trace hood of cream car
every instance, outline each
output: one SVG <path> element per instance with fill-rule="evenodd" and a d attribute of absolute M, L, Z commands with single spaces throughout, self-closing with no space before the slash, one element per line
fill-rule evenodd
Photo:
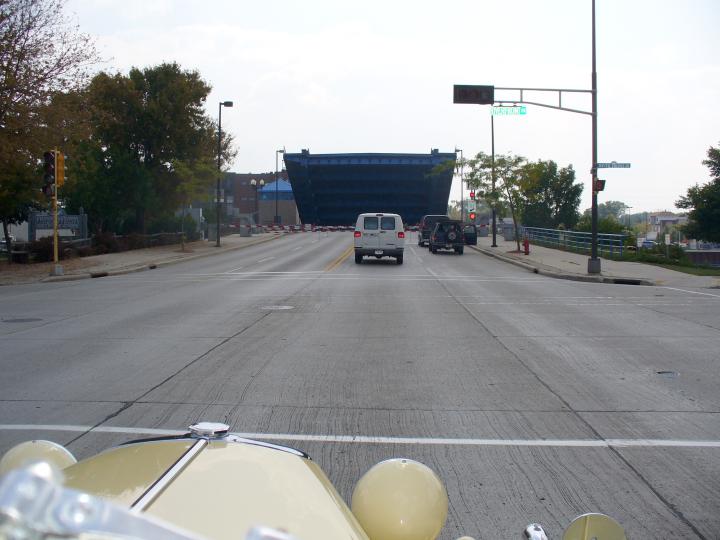
<path fill-rule="evenodd" d="M 162 490 L 144 507 L 144 512 L 204 537 L 242 539 L 252 527 L 262 525 L 285 531 L 300 539 L 368 539 L 345 503 L 319 467 L 302 454 L 262 445 L 225 440 L 211 440 L 188 460 L 191 450 L 197 441 L 189 438 L 135 443 L 111 449 L 64 469 L 66 486 L 109 499 L 124 506 L 132 506 L 147 493 L 163 483 Z M 169 481 L 165 480 L 173 467 L 177 471 Z"/>

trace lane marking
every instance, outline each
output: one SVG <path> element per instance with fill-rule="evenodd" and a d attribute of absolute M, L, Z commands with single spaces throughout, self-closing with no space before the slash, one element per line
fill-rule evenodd
<path fill-rule="evenodd" d="M 240 270 L 244 268 L 244 266 L 242 266 L 235 269 L 233 269 L 223 273 L 224 274 L 230 274 L 235 273 Z"/>
<path fill-rule="evenodd" d="M 274 256 L 269 256 L 271 257 L 264 258 L 257 261 L 255 262 L 258 263 L 262 263 L 271 260 L 275 258 Z"/>
<path fill-rule="evenodd" d="M 296 251 L 302 249 L 303 249 L 304 246 L 299 246 L 297 247 L 292 249 L 292 251 Z"/>
<path fill-rule="evenodd" d="M 348 248 L 340 254 L 340 256 L 330 263 L 325 267 L 324 272 L 330 272 L 342 263 L 354 250 L 354 245 L 351 244 Z"/>
<path fill-rule="evenodd" d="M 643 439 L 496 439 L 462 438 L 406 437 L 363 436 L 359 435 L 323 435 L 267 433 L 242 433 L 232 432 L 240 437 L 253 439 L 337 443 L 380 444 L 444 445 L 453 446 L 492 446 L 515 447 L 562 447 L 585 448 L 636 448 L 659 447 L 688 448 L 720 448 L 720 440 Z M 187 433 L 187 430 L 173 430 L 145 428 L 102 426 L 97 427 L 78 425 L 10 424 L 0 424 L 0 431 L 54 431 L 169 436 Z"/>
<path fill-rule="evenodd" d="M 693 294 L 711 296 L 711 297 L 720 298 L 720 295 L 708 293 L 693 291 L 678 288 L 670 287 L 666 287 L 664 286 L 660 288 L 663 288 L 673 290 L 680 291 Z"/>

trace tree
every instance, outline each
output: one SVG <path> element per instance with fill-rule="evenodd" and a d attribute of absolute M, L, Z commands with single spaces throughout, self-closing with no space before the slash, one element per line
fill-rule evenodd
<path fill-rule="evenodd" d="M 598 213 L 598 219 L 602 219 L 611 217 L 618 221 L 624 216 L 626 212 L 630 207 L 621 201 L 609 201 L 602 203 L 597 204 Z M 591 215 L 591 209 L 586 209 L 583 214 Z"/>
<path fill-rule="evenodd" d="M 571 165 L 558 171 L 557 164 L 550 160 L 524 164 L 522 168 L 521 186 L 522 194 L 522 213 L 523 223 L 528 226 L 551 228 L 557 228 L 561 225 L 572 230 L 579 218 L 578 209 L 583 188 L 582 184 L 575 184 L 575 172 Z"/>
<path fill-rule="evenodd" d="M 720 242 L 720 148 L 710 147 L 707 154 L 709 158 L 702 163 L 709 167 L 712 180 L 708 183 L 701 186 L 697 184 L 689 188 L 686 195 L 682 196 L 675 204 L 679 208 L 690 209 L 688 216 L 688 222 L 683 228 L 684 233 L 691 238 L 705 240 L 711 242 Z"/>
<path fill-rule="evenodd" d="M 64 0 L 0 0 L 0 216 L 9 250 L 8 225 L 26 220 L 30 210 L 45 204 L 40 195 L 41 178 L 38 172 L 38 161 L 44 150 L 48 132 L 43 123 L 43 110 L 59 91 L 72 91 L 82 87 L 87 79 L 87 70 L 97 57 L 91 38 L 77 30 L 63 14 Z"/>
<path fill-rule="evenodd" d="M 495 155 L 494 161 L 495 191 L 492 190 L 493 167 L 491 155 L 480 152 L 475 158 L 468 161 L 470 170 L 466 177 L 469 187 L 476 189 L 476 198 L 483 198 L 490 207 L 500 211 L 505 204 L 510 212 L 512 217 L 516 233 L 515 237 L 518 251 L 520 251 L 520 243 L 518 233 L 518 219 L 522 204 L 522 169 L 525 162 L 525 158 L 508 154 Z"/>
<path fill-rule="evenodd" d="M 179 182 L 177 190 L 182 204 L 182 217 L 181 226 L 183 227 L 181 240 L 182 244 L 181 249 L 184 249 L 184 236 L 185 210 L 192 200 L 196 200 L 208 194 L 209 190 L 220 174 L 214 163 L 206 161 L 188 163 L 177 160 L 173 160 L 172 165 L 173 172 L 177 177 Z"/>
<path fill-rule="evenodd" d="M 93 124 L 93 135 L 82 152 L 78 188 L 69 193 L 69 205 L 75 207 L 81 204 L 87 209 L 92 223 L 97 227 L 115 232 L 144 232 L 155 223 L 163 223 L 186 198 L 181 188 L 182 178 L 173 170 L 173 162 L 191 165 L 214 162 L 217 150 L 216 125 L 204 112 L 204 104 L 211 87 L 195 71 L 184 71 L 174 62 L 140 70 L 134 67 L 127 75 L 101 73 L 94 77 L 88 89 L 89 103 Z M 235 156 L 231 136 L 224 133 L 221 156 L 224 163 Z"/>

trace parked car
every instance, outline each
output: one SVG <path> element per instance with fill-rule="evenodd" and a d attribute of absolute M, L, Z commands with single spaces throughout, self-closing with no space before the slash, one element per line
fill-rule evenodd
<path fill-rule="evenodd" d="M 641 247 L 643 248 L 650 249 L 654 248 L 657 244 L 655 241 L 648 240 L 644 240 L 642 243 Z"/>
<path fill-rule="evenodd" d="M 429 249 L 431 253 L 437 253 L 438 249 L 453 250 L 462 256 L 465 244 L 462 223 L 458 221 L 446 220 L 437 222 L 429 240 Z"/>
<path fill-rule="evenodd" d="M 369 256 L 379 259 L 383 257 L 395 257 L 397 264 L 403 264 L 405 237 L 404 226 L 401 218 L 398 214 L 378 213 L 363 213 L 358 216 L 354 233 L 354 251 L 356 264 L 361 264 L 364 257 Z"/>
<path fill-rule="evenodd" d="M 466 245 L 477 245 L 478 241 L 478 233 L 477 228 L 475 224 L 464 224 L 463 231 L 464 241 Z"/>
<path fill-rule="evenodd" d="M 429 245 L 430 236 L 436 224 L 440 221 L 447 221 L 451 219 L 446 215 L 425 215 L 421 220 L 419 227 L 418 238 L 418 246 L 422 246 Z"/>

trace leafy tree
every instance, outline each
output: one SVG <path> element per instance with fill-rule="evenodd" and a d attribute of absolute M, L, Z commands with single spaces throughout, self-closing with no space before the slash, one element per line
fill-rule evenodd
<path fill-rule="evenodd" d="M 608 201 L 603 203 L 599 203 L 597 207 L 598 209 L 598 220 L 609 217 L 611 217 L 619 221 L 630 207 L 621 201 Z M 586 209 L 583 213 L 589 216 L 591 215 L 591 209 Z"/>
<path fill-rule="evenodd" d="M 492 190 L 492 179 L 493 175 L 492 156 L 480 151 L 475 158 L 468 161 L 470 172 L 465 176 L 469 186 L 476 189 L 476 197 L 484 199 L 491 208 L 495 208 L 497 213 L 501 213 L 502 207 L 507 206 L 513 219 L 515 230 L 518 231 L 518 221 L 523 202 L 522 181 L 525 158 L 508 154 L 495 155 L 494 161 L 495 191 Z M 520 244 L 519 235 L 515 234 L 517 249 L 520 252 Z"/>
<path fill-rule="evenodd" d="M 551 228 L 557 228 L 562 224 L 564 228 L 573 229 L 579 218 L 578 209 L 583 188 L 582 184 L 575 184 L 575 172 L 571 165 L 558 171 L 556 162 L 550 160 L 524 164 L 522 170 L 521 187 L 523 196 L 522 203 L 522 209 L 523 223 L 528 226 Z"/>
<path fill-rule="evenodd" d="M 598 219 L 598 232 L 605 234 L 623 234 L 625 231 L 625 226 L 612 216 L 607 216 Z M 584 232 L 591 232 L 591 218 L 590 214 L 585 213 L 578 222 L 575 228 L 577 231 Z"/>
<path fill-rule="evenodd" d="M 689 188 L 686 195 L 682 196 L 675 204 L 679 208 L 691 209 L 688 215 L 688 223 L 684 227 L 684 231 L 689 237 L 714 242 L 720 242 L 720 148 L 711 147 L 708 151 L 708 159 L 703 161 L 703 164 L 709 167 L 712 180 L 708 183 L 701 186 L 697 184 Z"/>
<path fill-rule="evenodd" d="M 24 221 L 31 209 L 42 206 L 44 202 L 40 194 L 41 178 L 37 169 L 40 156 L 47 149 L 48 133 L 43 111 L 59 91 L 69 92 L 82 87 L 87 79 L 87 70 L 96 57 L 93 43 L 87 35 L 79 33 L 62 12 L 66 0 L 0 0 L 0 217 L 9 250 L 8 224 Z"/>
<path fill-rule="evenodd" d="M 217 169 L 214 163 L 207 161 L 195 162 L 189 163 L 177 160 L 172 161 L 172 167 L 173 173 L 178 177 L 178 186 L 177 191 L 182 204 L 182 249 L 184 249 L 184 236 L 185 210 L 191 201 L 199 199 L 207 195 L 221 173 Z"/>
<path fill-rule="evenodd" d="M 94 77 L 88 89 L 89 106 L 93 124 L 93 135 L 83 150 L 77 189 L 69 194 L 69 205 L 76 207 L 82 204 L 89 210 L 90 219 L 96 228 L 118 232 L 143 232 L 152 227 L 152 222 L 165 223 L 187 196 L 181 186 L 183 181 L 173 168 L 173 163 L 183 163 L 193 168 L 213 162 L 217 151 L 216 124 L 204 113 L 204 106 L 210 87 L 196 71 L 184 71 L 174 62 L 143 69 L 133 68 L 128 75 L 101 73 Z M 225 163 L 233 158 L 232 136 L 223 135 L 221 158 Z"/>

